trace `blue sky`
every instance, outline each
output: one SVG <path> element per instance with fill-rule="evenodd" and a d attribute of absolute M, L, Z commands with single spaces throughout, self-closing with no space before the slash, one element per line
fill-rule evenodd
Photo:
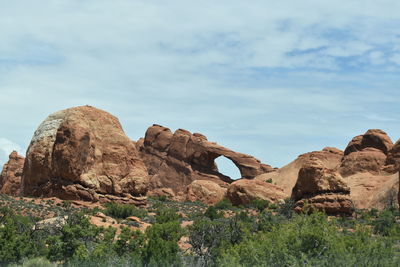
<path fill-rule="evenodd" d="M 400 83 L 400 2 L 395 0 L 369 1 L 214 1 L 56 0 L 28 1 L 16 0 L 12 1 L 0 0 L 0 163 L 4 162 L 7 154 L 14 148 L 24 153 L 37 126 L 52 112 L 69 107 L 88 104 L 107 110 L 119 118 L 128 136 L 135 140 L 144 135 L 148 126 L 157 123 L 174 129 L 181 128 L 205 134 L 208 138 L 232 149 L 255 156 L 264 162 L 278 167 L 284 165 L 303 153 L 329 146 L 335 146 L 343 149 L 351 138 L 371 128 L 382 128 L 396 141 L 400 136 L 399 112 Z"/>

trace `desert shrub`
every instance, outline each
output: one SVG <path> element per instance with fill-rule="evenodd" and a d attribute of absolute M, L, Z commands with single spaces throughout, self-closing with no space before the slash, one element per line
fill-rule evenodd
<path fill-rule="evenodd" d="M 400 235 L 400 227 L 396 217 L 396 211 L 388 209 L 383 211 L 379 214 L 379 215 L 372 223 L 374 231 L 374 233 L 379 234 L 386 236 L 395 235 Z"/>
<path fill-rule="evenodd" d="M 210 218 L 201 218 L 188 227 L 189 231 L 189 243 L 194 256 L 191 260 L 191 265 L 202 266 L 213 266 L 222 248 L 230 246 L 239 243 L 242 239 L 244 233 L 240 223 L 239 218 L 236 216 L 231 218 L 224 218 L 213 220 L 208 219 Z"/>
<path fill-rule="evenodd" d="M 214 206 L 211 206 L 207 208 L 203 215 L 206 217 L 207 217 L 212 220 L 218 219 L 223 217 L 223 212 L 218 211 Z"/>
<path fill-rule="evenodd" d="M 34 221 L 30 218 L 15 214 L 9 207 L 1 207 L 0 210 L 0 265 L 6 265 L 10 263 L 18 262 L 24 258 L 31 258 L 39 256 L 44 248 L 44 244 L 40 244 L 40 240 L 34 240 L 33 229 Z"/>
<path fill-rule="evenodd" d="M 292 218 L 294 214 L 294 210 L 295 203 L 293 199 L 288 198 L 286 199 L 285 199 L 283 203 L 278 204 L 278 208 L 276 209 L 278 213 L 288 219 Z"/>
<path fill-rule="evenodd" d="M 270 202 L 268 200 L 260 199 L 253 199 L 248 205 L 248 207 L 253 208 L 259 211 L 260 212 L 269 207 Z"/>
<path fill-rule="evenodd" d="M 106 203 L 105 206 L 106 208 L 104 212 L 105 214 L 114 218 L 120 219 L 124 219 L 131 216 L 142 217 L 146 216 L 147 212 L 148 211 L 144 210 L 138 208 L 133 205 L 126 204 L 122 204 L 110 202 L 111 203 Z"/>
<path fill-rule="evenodd" d="M 160 224 L 169 222 L 174 221 L 178 221 L 181 217 L 182 216 L 178 214 L 176 209 L 172 208 L 168 208 L 162 207 L 156 210 L 156 223 Z"/>
<path fill-rule="evenodd" d="M 363 226 L 357 226 L 353 233 L 339 231 L 335 220 L 328 220 L 325 214 L 319 213 L 314 213 L 310 215 L 295 215 L 291 220 L 287 220 L 276 223 L 272 222 L 255 235 L 248 235 L 239 243 L 222 250 L 217 260 L 219 266 L 396 266 L 399 262 L 399 258 L 396 256 L 392 241 L 382 238 L 376 238 L 368 228 Z M 267 221 L 272 221 L 271 216 L 266 217 Z"/>
<path fill-rule="evenodd" d="M 81 260 L 90 258 L 91 252 L 96 249 L 96 246 L 100 246 L 111 243 L 115 234 L 115 230 L 110 228 L 106 229 L 94 226 L 90 223 L 88 218 L 82 213 L 75 213 L 77 214 L 72 214 L 68 217 L 67 222 L 61 229 L 60 234 L 49 237 L 46 241 L 48 248 L 48 258 L 53 261 L 73 259 Z"/>
<path fill-rule="evenodd" d="M 270 183 L 272 184 L 273 182 L 272 178 L 267 179 L 265 182 Z"/>
<path fill-rule="evenodd" d="M 26 259 L 19 265 L 15 264 L 9 266 L 11 267 L 57 267 L 57 264 L 53 263 L 51 263 L 48 259 L 41 257 L 37 257 L 39 258 Z"/>
<path fill-rule="evenodd" d="M 180 225 L 179 220 L 180 216 L 172 209 L 162 209 L 159 215 L 156 219 L 156 224 L 146 229 L 146 235 L 147 241 L 143 249 L 142 262 L 145 266 L 181 266 L 182 264 L 178 242 L 185 232 L 183 228 Z"/>
<path fill-rule="evenodd" d="M 220 201 L 214 205 L 215 208 L 221 210 L 228 209 L 232 209 L 234 208 L 232 204 L 229 200 L 230 199 L 225 198 L 224 199 Z"/>

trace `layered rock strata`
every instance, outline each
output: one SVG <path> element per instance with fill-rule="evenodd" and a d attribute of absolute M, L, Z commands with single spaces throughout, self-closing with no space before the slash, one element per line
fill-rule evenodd
<path fill-rule="evenodd" d="M 353 204 L 350 195 L 350 189 L 337 171 L 326 168 L 317 157 L 312 158 L 300 169 L 297 181 L 293 189 L 291 198 L 296 202 L 295 206 L 295 210 L 300 211 L 307 211 L 306 208 L 320 210 L 332 215 L 341 214 L 351 214 L 353 210 Z"/>

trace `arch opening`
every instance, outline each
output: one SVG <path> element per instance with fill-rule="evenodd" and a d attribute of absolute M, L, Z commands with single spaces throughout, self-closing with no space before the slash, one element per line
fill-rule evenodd
<path fill-rule="evenodd" d="M 219 157 L 215 159 L 215 163 L 217 167 L 219 173 L 220 173 L 231 178 L 233 180 L 237 180 L 241 178 L 241 174 L 240 171 L 236 165 L 229 159 L 223 156 L 219 156 Z"/>

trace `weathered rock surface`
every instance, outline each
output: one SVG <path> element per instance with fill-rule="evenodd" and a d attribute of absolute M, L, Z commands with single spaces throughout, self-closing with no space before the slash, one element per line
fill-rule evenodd
<path fill-rule="evenodd" d="M 387 154 L 393 149 L 393 144 L 390 138 L 384 131 L 377 129 L 370 129 L 365 134 L 354 137 L 349 143 L 345 150 L 341 165 L 339 169 L 340 173 L 345 177 L 351 175 L 362 172 L 369 172 L 376 175 L 380 174 L 385 167 L 387 159 Z"/>
<path fill-rule="evenodd" d="M 350 189 L 340 175 L 336 170 L 326 168 L 321 160 L 316 157 L 312 157 L 304 165 L 299 172 L 296 184 L 292 192 L 292 198 L 296 203 L 296 210 L 300 211 L 305 208 L 304 204 L 308 203 L 311 208 L 324 211 L 329 214 L 351 214 L 353 205 L 350 196 Z"/>
<path fill-rule="evenodd" d="M 375 148 L 381 151 L 386 154 L 390 151 L 393 146 L 393 144 L 389 136 L 383 131 L 379 129 L 369 129 L 364 135 L 360 135 L 353 138 L 345 149 L 344 154 L 345 156 L 353 152 L 360 151 L 366 148 Z"/>
<path fill-rule="evenodd" d="M 394 145 L 391 150 L 389 150 L 386 161 L 386 166 L 385 170 L 391 173 L 395 173 L 399 171 L 400 171 L 400 138 Z"/>
<path fill-rule="evenodd" d="M 343 178 L 351 190 L 350 195 L 355 207 L 359 209 L 370 209 L 374 208 L 378 209 L 382 209 L 391 205 L 396 204 L 396 198 L 399 188 L 399 177 L 398 173 L 393 174 L 383 173 L 376 175 L 372 174 L 368 172 L 361 172 Z"/>
<path fill-rule="evenodd" d="M 0 193 L 9 195 L 16 196 L 20 195 L 20 189 L 22 172 L 24 164 L 25 158 L 21 156 L 14 150 L 9 156 L 9 160 L 4 166 L 2 172 L 0 176 Z"/>
<path fill-rule="evenodd" d="M 375 148 L 367 147 L 360 151 L 353 152 L 343 157 L 339 170 L 342 176 L 346 177 L 347 176 L 362 172 L 368 172 L 376 175 L 380 174 L 385 165 L 386 159 L 386 155 L 382 151 Z"/>
<path fill-rule="evenodd" d="M 320 151 L 316 151 L 307 153 L 300 155 L 297 159 L 285 166 L 281 168 L 276 171 L 263 174 L 256 177 L 257 180 L 266 181 L 270 179 L 279 186 L 284 189 L 284 192 L 289 195 L 292 193 L 292 190 L 295 185 L 298 178 L 298 174 L 300 169 L 312 158 L 318 158 L 327 168 L 331 169 L 335 169 L 340 165 L 343 155 L 343 151 L 336 148 L 331 147 L 327 147 Z"/>
<path fill-rule="evenodd" d="M 95 201 L 121 197 L 126 200 L 132 197 L 146 194 L 148 187 L 148 176 L 146 167 L 139 156 L 134 143 L 126 136 L 117 118 L 106 112 L 89 106 L 83 106 L 59 111 L 49 116 L 38 128 L 35 133 L 28 149 L 22 177 L 22 191 L 23 195 L 42 196 L 54 196 L 66 199 L 79 199 Z"/>
<path fill-rule="evenodd" d="M 284 200 L 288 195 L 284 193 L 283 189 L 273 184 L 257 180 L 242 179 L 232 183 L 229 187 L 227 192 L 227 196 L 230 201 L 235 205 L 242 205 L 249 204 L 252 200 L 259 199 L 267 200 L 272 203 L 276 203 Z"/>
<path fill-rule="evenodd" d="M 197 133 L 192 134 L 188 131 L 179 128 L 174 134 L 168 128 L 158 125 L 152 125 L 147 131 L 144 139 L 138 141 L 137 144 L 142 158 L 145 163 L 150 175 L 150 191 L 159 188 L 170 188 L 176 193 L 181 192 L 185 192 L 187 186 L 196 180 L 208 180 L 216 183 L 223 188 L 227 188 L 228 184 L 232 182 L 232 179 L 218 172 L 218 168 L 214 161 L 218 157 L 223 156 L 231 160 L 238 168 L 243 178 L 251 179 L 260 174 L 274 170 L 270 166 L 263 164 L 258 160 L 252 156 L 232 151 L 215 143 L 209 142 L 204 135 Z"/>
<path fill-rule="evenodd" d="M 223 200 L 226 195 L 227 189 L 221 187 L 216 183 L 212 181 L 202 180 L 194 180 L 187 188 L 187 200 L 192 201 L 200 201 L 206 204 L 211 205 Z"/>

